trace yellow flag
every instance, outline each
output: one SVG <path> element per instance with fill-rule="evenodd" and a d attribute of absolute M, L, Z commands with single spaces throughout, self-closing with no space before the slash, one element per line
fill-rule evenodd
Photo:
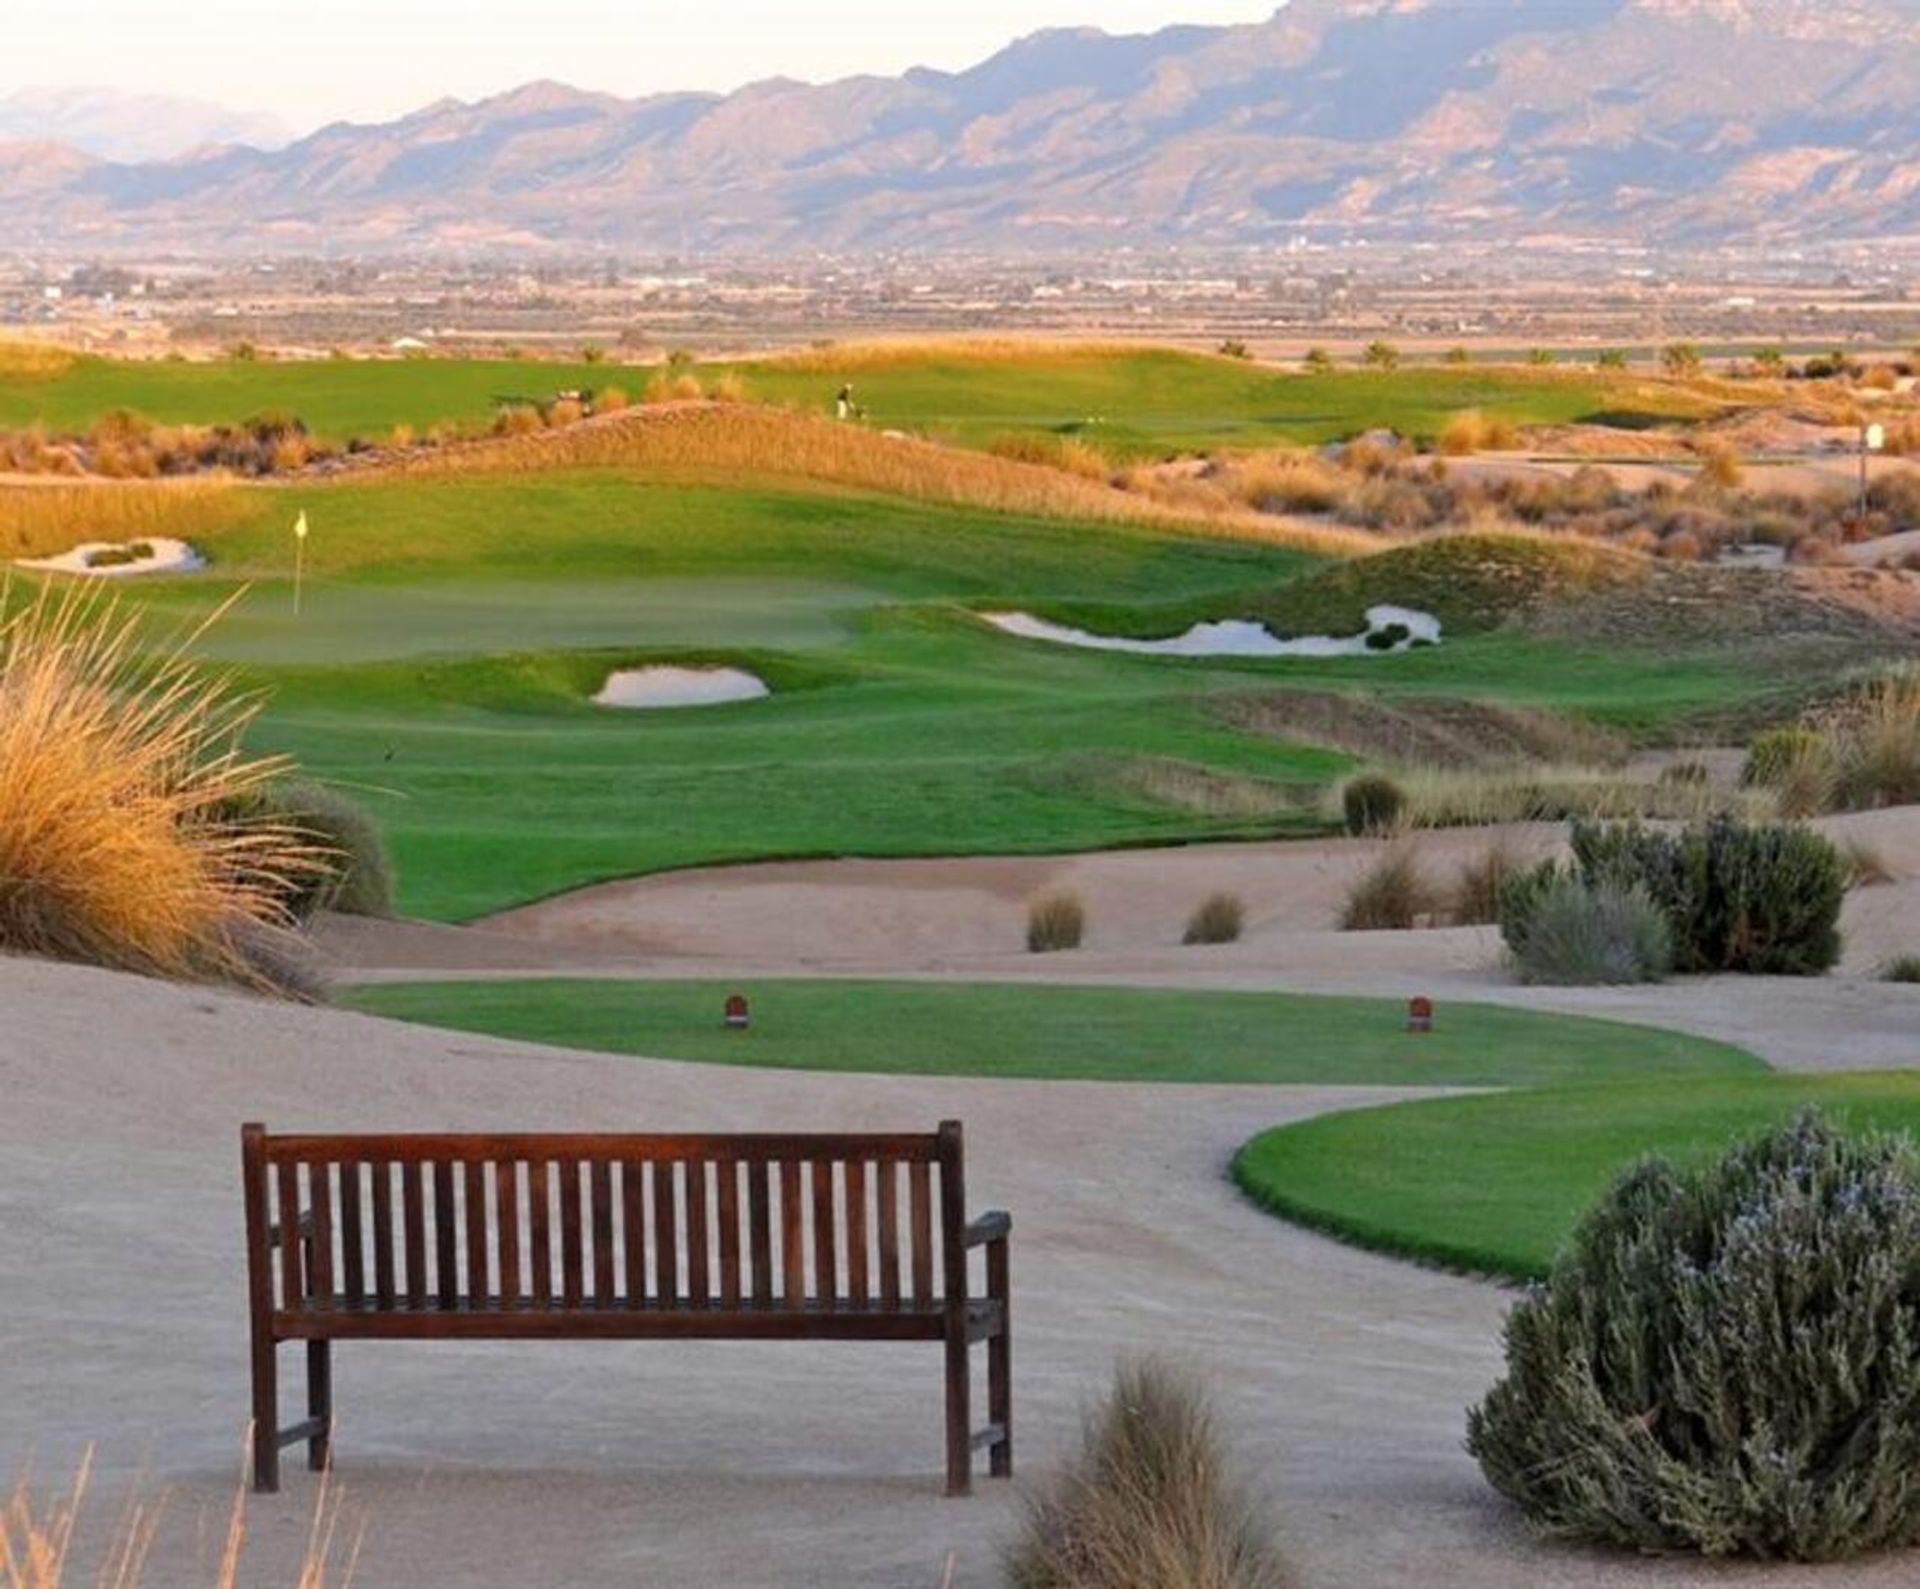
<path fill-rule="evenodd" d="M 303 540 L 308 536 L 309 528 L 306 514 L 302 511 L 298 516 L 294 528 L 296 538 Z"/>

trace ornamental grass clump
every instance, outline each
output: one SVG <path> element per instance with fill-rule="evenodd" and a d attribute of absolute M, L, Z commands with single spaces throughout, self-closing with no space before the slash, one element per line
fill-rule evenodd
<path fill-rule="evenodd" d="M 1192 912 L 1183 935 L 1183 944 L 1190 946 L 1223 944 L 1238 941 L 1244 929 L 1245 908 L 1243 900 L 1236 894 L 1222 891 L 1209 896 Z"/>
<path fill-rule="evenodd" d="M 1812 1111 L 1690 1170 L 1653 1157 L 1625 1173 L 1587 1214 L 1545 1281 L 1512 1311 L 1505 1330 L 1506 1375 L 1468 1418 L 1468 1448 L 1491 1483 L 1549 1533 L 1646 1551 L 1820 1561 L 1920 1543 L 1920 1170 L 1909 1138 L 1847 1135 Z"/>
<path fill-rule="evenodd" d="M 292 920 L 288 901 L 330 870 L 325 849 L 286 822 L 231 815 L 286 769 L 280 758 L 248 758 L 239 744 L 258 703 L 234 696 L 178 652 L 153 660 L 141 655 L 136 617 L 71 588 L 63 595 L 47 590 L 0 624 L 0 949 L 162 976 L 274 985 L 256 950 L 264 935 L 282 933 Z"/>
<path fill-rule="evenodd" d="M 1191 1379 L 1151 1360 L 1121 1366 L 1112 1393 L 1088 1420 L 1080 1452 L 1067 1468 L 1028 1499 L 1022 1531 L 1007 1553 L 1007 1579 L 1014 1589 L 1285 1589 L 1292 1583 L 1258 1508 L 1232 1476 L 1230 1458 L 1204 1395 Z"/>
<path fill-rule="evenodd" d="M 1506 940 L 1515 968 L 1524 981 L 1546 985 L 1623 985 L 1659 981 L 1669 974 L 1673 961 L 1672 933 L 1664 914 L 1643 889 L 1606 881 L 1590 884 L 1579 878 L 1557 875 L 1550 877 L 1522 911 L 1514 912 Z"/>
<path fill-rule="evenodd" d="M 1028 913 L 1027 942 L 1029 951 L 1036 954 L 1071 950 L 1080 947 L 1085 932 L 1086 914 L 1084 903 L 1077 893 L 1061 891 L 1042 896 L 1031 902 Z"/>

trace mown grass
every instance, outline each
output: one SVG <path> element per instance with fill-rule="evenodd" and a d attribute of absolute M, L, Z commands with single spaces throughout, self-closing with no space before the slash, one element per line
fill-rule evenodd
<path fill-rule="evenodd" d="M 874 361 L 851 349 L 837 361 L 833 350 L 733 366 L 751 396 L 829 413 L 842 378 L 851 379 L 870 426 L 911 429 L 980 446 L 1009 433 L 1080 436 L 1119 458 L 1201 449 L 1336 440 L 1376 426 L 1433 438 L 1456 411 L 1470 409 L 1514 423 L 1555 423 L 1603 415 L 1636 420 L 1700 417 L 1716 405 L 1669 382 L 1595 372 L 1412 368 L 1389 373 L 1346 370 L 1314 377 L 1160 347 L 1079 349 L 1044 345 L 986 356 L 937 345 Z M 383 436 L 402 423 L 422 432 L 437 422 L 483 421 L 506 400 L 549 398 L 559 390 L 617 385 L 638 393 L 651 371 L 617 365 L 486 359 L 267 361 L 119 361 L 89 356 L 63 367 L 0 369 L 0 426 L 82 431 L 104 412 L 123 407 L 162 423 L 233 423 L 270 409 L 298 414 L 320 437 Z M 710 386 L 725 370 L 706 365 L 690 372 Z"/>
<path fill-rule="evenodd" d="M 1522 1091 L 1481 1097 L 1423 1101 L 1323 1116 L 1267 1132 L 1248 1143 L 1235 1161 L 1235 1176 L 1249 1195 L 1280 1214 L 1363 1245 L 1436 1263 L 1524 1279 L 1542 1276 L 1578 1217 L 1613 1176 L 1646 1152 L 1695 1162 L 1725 1148 L 1731 1140 L 1782 1121 L 1811 1101 L 1858 1128 L 1920 1131 L 1920 1073 L 1886 1072 L 1812 1076 L 1675 1073 L 1654 1081 Z"/>
<path fill-rule="evenodd" d="M 345 995 L 354 1008 L 421 1024 L 610 1053 L 795 1069 L 1042 1079 L 1212 1083 L 1494 1086 L 1593 1081 L 1601 1078 L 1738 1074 L 1760 1063 L 1736 1049 L 1694 1037 L 1616 1023 L 1495 1006 L 1450 1005 L 1434 1034 L 1408 1034 L 1403 1003 L 1377 999 L 1033 985 L 769 980 L 741 983 L 550 979 L 369 985 Z M 750 995 L 754 1026 L 745 1034 L 722 1029 L 721 1002 L 734 990 Z"/>

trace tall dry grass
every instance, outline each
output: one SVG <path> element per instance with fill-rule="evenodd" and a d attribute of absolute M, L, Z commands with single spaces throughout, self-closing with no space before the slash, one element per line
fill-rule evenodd
<path fill-rule="evenodd" d="M 1150 1360 L 1122 1365 L 1109 1398 L 1089 1419 L 1080 1451 L 1069 1467 L 1029 1498 L 1022 1531 L 1007 1553 L 1008 1579 L 1015 1589 L 1287 1589 L 1292 1581 L 1259 1508 L 1232 1473 L 1229 1453 L 1207 1400 L 1193 1379 Z"/>
<path fill-rule="evenodd" d="M 1410 828 L 1462 827 L 1581 818 L 1698 821 L 1723 812 L 1764 821 L 1778 815 L 1774 792 L 1764 789 L 1723 790 L 1707 784 L 1640 778 L 1594 766 L 1543 763 L 1491 769 L 1467 769 L 1415 766 L 1396 774 L 1406 796 L 1402 821 Z M 1330 796 L 1323 813 L 1330 822 L 1339 816 Z"/>
<path fill-rule="evenodd" d="M 56 555 L 84 541 L 127 541 L 155 536 L 188 540 L 235 524 L 246 512 L 245 492 L 232 482 L 201 479 L 0 486 L 0 561 Z"/>
<path fill-rule="evenodd" d="M 13 379 L 53 379 L 66 373 L 76 361 L 76 355 L 68 349 L 47 343 L 0 337 L 0 376 Z"/>
<path fill-rule="evenodd" d="M 23 1478 L 0 1506 L 0 1589 L 66 1589 L 78 1567 L 81 1520 L 92 1477 L 92 1451 L 86 1452 L 65 1490 L 50 1499 L 39 1499 Z M 364 1523 L 356 1523 L 350 1534 L 342 1494 L 329 1470 L 322 1474 L 308 1528 L 308 1541 L 294 1576 L 293 1589 L 324 1589 L 335 1583 L 346 1589 L 352 1582 L 365 1535 Z M 126 1502 L 96 1555 L 92 1577 L 97 1589 L 138 1589 L 144 1579 L 164 1510 L 165 1499 L 134 1494 Z M 241 1559 L 246 1538 L 246 1482 L 244 1474 L 236 1488 L 210 1589 L 241 1589 Z M 259 1578 L 250 1574 L 244 1582 L 257 1585 Z"/>
<path fill-rule="evenodd" d="M 411 455 L 386 467 L 411 474 L 479 474 L 569 468 L 621 468 L 706 480 L 798 480 L 989 510 L 1117 522 L 1292 546 L 1331 557 L 1349 557 L 1379 549 L 1380 541 L 1361 532 L 1289 523 L 1225 504 L 1213 511 L 1177 508 L 1059 468 L 875 432 L 864 427 L 769 407 L 734 403 L 677 402 L 655 405 L 524 436 L 490 438 Z"/>
<path fill-rule="evenodd" d="M 240 739 L 260 706 L 197 669 L 180 648 L 153 661 L 142 657 L 137 617 L 87 590 L 46 590 L 0 625 L 0 949 L 176 978 L 229 980 L 259 987 L 276 981 L 256 964 L 255 949 L 286 926 L 288 899 L 329 861 L 321 848 L 284 822 L 230 817 L 288 767 L 282 758 L 248 758 Z"/>

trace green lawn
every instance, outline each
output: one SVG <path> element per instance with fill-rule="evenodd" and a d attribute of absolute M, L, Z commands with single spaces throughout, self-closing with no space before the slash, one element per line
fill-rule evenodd
<path fill-rule="evenodd" d="M 126 587 L 164 629 L 192 622 L 244 585 L 246 594 L 200 648 L 273 695 L 255 740 L 360 793 L 389 833 L 406 911 L 460 920 L 599 879 L 679 866 L 795 856 L 1058 851 L 1311 830 L 1313 791 L 1351 768 L 1350 758 L 1231 729 L 1210 698 L 1289 686 L 1481 697 L 1558 708 L 1642 731 L 1747 698 L 1778 681 L 1743 658 L 1577 650 L 1502 631 L 1461 635 L 1430 651 L 1343 659 L 1185 661 L 1090 652 L 1010 639 L 982 625 L 967 608 L 1099 602 L 1143 617 L 1170 603 L 1224 615 L 1262 610 L 1322 565 L 1291 549 L 1118 525 L 1069 522 L 802 489 L 650 483 L 613 472 L 247 489 L 232 520 L 195 537 L 213 561 L 208 573 Z M 676 713 L 615 712 L 589 704 L 608 670 L 652 659 L 733 661 L 761 672 L 777 692 L 765 702 Z M 1229 787 L 1222 799 L 1141 793 L 1166 763 Z M 312 526 L 303 614 L 292 616 L 290 522 L 303 509 Z M 1303 602 L 1336 618 L 1356 597 L 1336 574 L 1327 596 Z"/>
<path fill-rule="evenodd" d="M 1594 419 L 1630 424 L 1701 416 L 1708 407 L 1684 392 L 1647 378 L 1598 372 L 1415 368 L 1386 373 L 1346 369 L 1314 377 L 1160 347 L 1116 352 L 1043 349 L 1025 357 L 984 359 L 937 352 L 838 372 L 827 354 L 800 368 L 774 360 L 737 366 L 751 395 L 829 412 L 844 372 L 873 425 L 914 429 L 975 445 L 1006 434 L 1080 435 L 1121 456 L 1336 439 L 1378 426 L 1430 438 L 1453 412 L 1473 407 L 1522 424 Z M 0 427 L 40 423 L 60 432 L 84 429 L 103 412 L 124 407 L 166 423 L 232 422 L 275 409 L 299 416 L 321 437 L 382 436 L 396 426 L 485 420 L 504 398 L 543 399 L 560 390 L 618 385 L 637 398 L 654 372 L 650 368 L 508 360 L 120 361 L 88 356 L 55 376 L 0 375 Z"/>
<path fill-rule="evenodd" d="M 1530 1085 L 1621 1077 L 1726 1077 L 1760 1069 L 1759 1061 L 1736 1049 L 1696 1038 L 1622 1024 L 1491 1006 L 1449 1005 L 1436 1032 L 1422 1037 L 1405 1032 L 1404 1006 L 1394 1001 L 1290 995 L 980 984 L 764 980 L 741 984 L 559 979 L 368 985 L 350 991 L 345 1001 L 359 1009 L 423 1024 L 605 1052 L 799 1069 L 1048 1079 L 1271 1084 Z M 736 990 L 751 996 L 754 1028 L 745 1034 L 722 1029 L 723 998 Z"/>
<path fill-rule="evenodd" d="M 1573 1087 L 1417 1102 L 1323 1116 L 1258 1135 L 1236 1160 L 1236 1176 L 1251 1196 L 1280 1213 L 1363 1245 L 1473 1270 L 1525 1278 L 1541 1276 L 1581 1213 L 1614 1175 L 1647 1152 L 1695 1160 L 1786 1117 L 1805 1103 L 1816 1103 L 1861 1128 L 1920 1131 L 1920 1074 L 1883 1072 L 1825 1076 L 1731 1075 L 1700 1079 L 1698 1070 L 1651 1083 Z"/>

